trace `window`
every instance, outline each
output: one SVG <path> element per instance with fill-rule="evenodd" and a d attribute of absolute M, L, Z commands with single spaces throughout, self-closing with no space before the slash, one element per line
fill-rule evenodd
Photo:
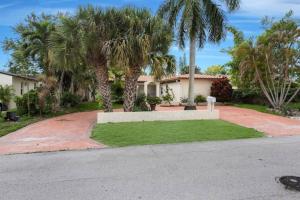
<path fill-rule="evenodd" d="M 25 83 L 21 82 L 20 94 L 23 95 L 23 94 L 24 90 L 23 92 L 24 88 L 24 84 Z"/>

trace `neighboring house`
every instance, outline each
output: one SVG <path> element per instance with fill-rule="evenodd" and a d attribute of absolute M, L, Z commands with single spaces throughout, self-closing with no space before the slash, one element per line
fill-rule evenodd
<path fill-rule="evenodd" d="M 180 103 L 181 99 L 188 97 L 189 77 L 188 73 L 185 75 L 181 75 L 165 78 L 160 81 L 155 81 L 153 77 L 149 76 L 141 76 L 138 80 L 138 95 L 143 93 L 148 95 L 146 96 L 156 96 L 160 97 L 164 95 L 167 87 L 172 90 L 175 97 L 173 103 Z M 209 96 L 211 91 L 211 86 L 214 80 L 220 79 L 224 77 L 224 75 L 215 76 L 209 75 L 195 74 L 195 78 L 194 95 L 201 95 L 205 97 Z"/>
<path fill-rule="evenodd" d="M 0 71 L 0 85 L 4 86 L 7 85 L 12 87 L 14 91 L 14 95 L 17 96 L 21 96 L 31 90 L 36 88 L 38 83 L 38 82 L 35 78 L 29 77 L 24 76 L 11 73 L 7 72 L 4 72 Z M 12 100 L 8 106 L 10 110 L 16 107 L 16 105 L 14 101 Z"/>

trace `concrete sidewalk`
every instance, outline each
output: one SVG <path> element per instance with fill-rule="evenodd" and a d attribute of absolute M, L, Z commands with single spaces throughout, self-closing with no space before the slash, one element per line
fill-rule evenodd
<path fill-rule="evenodd" d="M 286 190 L 283 186 L 275 181 L 276 177 L 284 175 L 293 175 L 300 176 L 300 136 L 293 137 L 252 139 L 231 141 L 149 146 L 83 151 L 74 151 L 55 153 L 49 153 L 18 155 L 0 156 L 0 200 L 30 200 L 34 199 L 43 200 L 64 200 L 68 199 L 77 200 L 131 200 L 135 199 L 152 200 L 253 200 L 300 200 L 300 193 Z"/>

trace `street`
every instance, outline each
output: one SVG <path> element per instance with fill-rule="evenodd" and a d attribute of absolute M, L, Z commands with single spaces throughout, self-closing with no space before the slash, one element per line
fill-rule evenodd
<path fill-rule="evenodd" d="M 250 200 L 287 200 L 300 199 L 300 192 L 286 190 L 283 186 L 275 181 L 276 177 L 287 175 L 300 176 L 300 136 L 268 138 L 230 141 L 148 146 L 121 148 L 111 148 L 96 150 L 43 153 L 0 156 L 0 200 L 132 200 L 136 199 L 153 200 Z"/>

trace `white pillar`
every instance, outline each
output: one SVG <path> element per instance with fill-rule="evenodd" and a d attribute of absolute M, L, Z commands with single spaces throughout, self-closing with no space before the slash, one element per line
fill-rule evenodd
<path fill-rule="evenodd" d="M 156 97 L 160 97 L 160 83 L 156 83 Z"/>
<path fill-rule="evenodd" d="M 148 95 L 148 82 L 144 82 L 144 93 L 147 97 Z"/>

